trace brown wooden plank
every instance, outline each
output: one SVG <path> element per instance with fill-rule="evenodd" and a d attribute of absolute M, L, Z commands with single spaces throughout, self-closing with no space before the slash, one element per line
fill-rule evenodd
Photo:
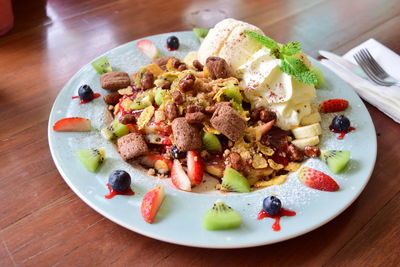
<path fill-rule="evenodd" d="M 400 194 L 397 194 L 393 200 L 382 208 L 370 222 L 348 243 L 339 252 L 326 266 L 400 266 L 400 257 L 398 253 L 400 245 L 400 227 L 392 227 L 397 225 L 400 219 Z"/>
<path fill-rule="evenodd" d="M 66 81 L 83 65 L 99 54 L 125 42 L 144 36 L 170 31 L 190 29 L 194 26 L 208 27 L 225 17 L 230 16 L 257 24 L 269 35 L 282 42 L 300 40 L 306 52 L 316 57 L 318 49 L 333 50 L 341 54 L 366 39 L 374 37 L 399 53 L 400 49 L 398 30 L 400 7 L 395 0 L 335 1 L 285 1 L 275 0 L 266 2 L 257 0 L 243 1 L 184 1 L 174 0 L 134 1 L 122 0 L 110 2 L 105 0 L 71 1 L 48 1 L 48 19 L 44 11 L 43 1 L 18 1 L 13 2 L 17 13 L 16 27 L 7 35 L 0 38 L 0 149 L 1 158 L 0 179 L 0 239 L 0 266 L 21 265 L 134 265 L 145 266 L 222 265 L 294 265 L 319 266 L 331 261 L 336 265 L 386 264 L 398 263 L 394 257 L 399 254 L 397 214 L 389 218 L 381 215 L 391 215 L 389 207 L 397 211 L 400 186 L 399 165 L 394 163 L 400 161 L 399 146 L 400 127 L 376 109 L 367 104 L 378 133 L 378 159 L 371 181 L 359 199 L 346 211 L 327 225 L 298 238 L 273 245 L 256 248 L 235 250 L 216 250 L 182 247 L 147 238 L 118 226 L 99 215 L 75 196 L 62 179 L 51 160 L 47 144 L 47 120 L 53 100 Z M 390 231 L 376 231 L 387 226 Z"/>

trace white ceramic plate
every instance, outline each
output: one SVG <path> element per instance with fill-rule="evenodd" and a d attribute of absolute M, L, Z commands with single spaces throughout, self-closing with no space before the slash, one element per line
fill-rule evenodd
<path fill-rule="evenodd" d="M 105 105 L 101 98 L 84 105 L 79 105 L 77 100 L 72 101 L 71 96 L 76 95 L 80 85 L 89 84 L 97 93 L 107 94 L 99 85 L 99 76 L 88 63 L 75 74 L 60 92 L 55 102 L 50 115 L 48 132 L 49 144 L 54 161 L 59 171 L 72 190 L 84 201 L 99 213 L 118 224 L 143 235 L 168 242 L 190 246 L 214 248 L 239 248 L 269 244 L 295 237 L 310 231 L 328 222 L 348 207 L 362 191 L 368 181 L 374 167 L 376 156 L 376 136 L 374 127 L 368 111 L 360 99 L 351 88 L 326 68 L 313 59 L 313 64 L 322 70 L 326 79 L 325 87 L 317 91 L 318 102 L 333 98 L 343 98 L 349 100 L 350 108 L 341 114 L 347 115 L 357 130 L 349 134 L 341 141 L 336 139 L 336 135 L 328 131 L 328 126 L 335 114 L 323 115 L 322 126 L 324 130 L 320 147 L 326 149 L 351 150 L 352 160 L 343 174 L 331 176 L 339 183 L 341 189 L 336 192 L 324 192 L 310 189 L 299 182 L 295 173 L 291 174 L 285 184 L 245 194 L 221 194 L 212 190 L 212 181 L 196 191 L 201 193 L 191 193 L 179 191 L 170 186 L 170 182 L 149 176 L 142 168 L 132 166 L 122 161 L 113 145 L 102 138 L 99 132 L 103 125 L 102 121 Z M 212 206 L 217 199 L 221 199 L 242 215 L 243 223 L 239 229 L 220 231 L 208 231 L 202 228 L 202 217 Z M 186 53 L 198 49 L 199 43 L 192 32 L 177 32 L 153 36 L 146 38 L 154 42 L 163 55 L 171 55 L 182 58 Z M 136 48 L 136 40 L 111 50 L 103 55 L 108 57 L 114 70 L 119 70 L 134 74 L 140 66 L 148 64 L 150 60 Z M 256 217 L 262 206 L 262 199 L 275 193 L 282 201 L 283 207 L 296 211 L 297 215 L 293 217 L 282 217 L 281 222 L 281 231 L 276 232 L 271 229 L 273 219 L 256 220 Z M 166 185 L 166 197 L 154 224 L 145 223 L 140 214 L 140 206 L 143 195 L 154 186 L 161 183 Z M 117 168 L 128 171 L 132 177 L 132 187 L 135 192 L 135 196 L 118 196 L 110 200 L 103 198 L 108 191 L 106 187 L 109 173 Z M 105 147 L 107 152 L 106 160 L 96 174 L 86 171 L 75 156 L 75 152 L 79 149 Z M 70 133 L 54 132 L 51 127 L 59 119 L 73 116 L 86 117 L 92 121 L 92 131 L 87 133 Z M 168 52 L 165 48 L 166 38 L 172 35 L 178 36 L 181 44 L 178 51 Z M 331 174 L 326 165 L 317 159 L 309 159 L 303 164 Z"/>

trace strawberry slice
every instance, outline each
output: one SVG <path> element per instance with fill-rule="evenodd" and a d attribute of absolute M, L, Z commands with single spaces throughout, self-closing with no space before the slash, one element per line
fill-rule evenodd
<path fill-rule="evenodd" d="M 156 47 L 150 40 L 144 39 L 142 40 L 141 40 L 136 44 L 137 48 L 149 57 L 149 58 L 154 59 L 158 56 L 158 51 Z"/>
<path fill-rule="evenodd" d="M 175 159 L 173 162 L 173 164 L 171 172 L 171 180 L 174 186 L 178 189 L 185 191 L 191 191 L 191 183 L 190 179 L 186 173 L 185 172 L 179 160 Z"/>
<path fill-rule="evenodd" d="M 193 185 L 198 185 L 202 182 L 203 178 L 204 170 L 203 164 L 199 155 L 196 151 L 188 151 L 187 154 L 187 159 L 188 175 L 190 180 Z"/>
<path fill-rule="evenodd" d="M 338 112 L 346 110 L 349 104 L 350 103 L 346 100 L 342 99 L 330 99 L 332 100 L 328 100 L 321 103 L 319 108 L 322 113 L 325 113 Z"/>
<path fill-rule="evenodd" d="M 272 120 L 259 126 L 258 125 L 259 132 L 260 130 L 261 135 L 263 135 L 270 131 L 274 125 L 275 124 L 275 120 Z"/>
<path fill-rule="evenodd" d="M 331 192 L 339 190 L 339 185 L 329 176 L 317 170 L 308 167 L 304 167 L 300 170 L 298 178 L 305 185 L 311 188 L 323 191 L 329 191 Z"/>
<path fill-rule="evenodd" d="M 141 212 L 142 216 L 146 222 L 151 223 L 153 223 L 157 213 L 164 199 L 165 195 L 164 190 L 162 186 L 157 186 L 147 192 L 143 198 L 141 205 Z"/>
<path fill-rule="evenodd" d="M 173 163 L 168 159 L 162 156 L 158 155 L 150 154 L 148 154 L 140 158 L 140 163 L 145 166 L 147 167 L 156 168 L 157 170 L 158 171 L 162 173 L 167 173 L 167 172 L 172 170 Z"/>
<path fill-rule="evenodd" d="M 59 120 L 53 125 L 53 129 L 54 131 L 73 132 L 86 132 L 91 130 L 91 122 L 89 119 L 78 117 L 72 117 L 68 118 L 64 118 Z"/>

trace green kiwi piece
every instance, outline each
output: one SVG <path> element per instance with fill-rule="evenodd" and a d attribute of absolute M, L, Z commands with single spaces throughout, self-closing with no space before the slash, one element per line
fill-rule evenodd
<path fill-rule="evenodd" d="M 146 72 L 147 68 L 145 67 L 140 67 L 138 71 L 134 81 L 135 86 L 139 88 L 141 87 L 141 81 L 142 75 Z"/>
<path fill-rule="evenodd" d="M 323 87 L 325 83 L 325 79 L 323 73 L 317 68 L 316 67 L 312 67 L 311 70 L 316 76 L 317 78 L 317 83 L 314 87 L 318 89 Z"/>
<path fill-rule="evenodd" d="M 327 150 L 325 151 L 321 151 L 321 153 L 320 158 L 325 162 L 326 162 L 329 168 L 333 173 L 337 174 L 341 172 L 346 166 L 350 160 L 350 151 L 331 150 Z"/>
<path fill-rule="evenodd" d="M 108 72 L 112 72 L 112 69 L 107 58 L 108 57 L 101 57 L 91 63 L 92 67 L 95 69 L 98 74 L 103 74 Z"/>
<path fill-rule="evenodd" d="M 232 84 L 228 84 L 225 88 L 224 91 L 224 95 L 225 95 L 229 98 L 234 100 L 234 101 L 238 103 L 242 103 L 243 98 L 240 91 L 239 87 Z"/>
<path fill-rule="evenodd" d="M 226 167 L 222 179 L 221 189 L 226 191 L 237 192 L 241 193 L 250 192 L 250 184 L 249 182 L 244 176 L 234 169 L 229 167 Z"/>
<path fill-rule="evenodd" d="M 134 109 L 135 110 L 143 109 L 147 107 L 152 105 L 153 99 L 153 95 L 147 92 L 148 93 L 143 93 L 143 94 L 136 98 L 130 106 L 130 108 Z"/>
<path fill-rule="evenodd" d="M 202 136 L 202 142 L 205 149 L 205 150 L 210 151 L 221 151 L 222 149 L 221 143 L 220 142 L 218 138 L 215 134 L 208 133 L 204 133 Z"/>
<path fill-rule="evenodd" d="M 209 31 L 209 29 L 201 28 L 193 28 L 193 31 L 196 37 L 202 42 L 207 35 Z"/>
<path fill-rule="evenodd" d="M 114 141 L 123 136 L 129 133 L 129 129 L 128 126 L 121 123 L 118 120 L 114 120 L 111 124 L 111 125 L 101 130 L 101 133 L 103 137 L 107 140 L 112 141 Z"/>
<path fill-rule="evenodd" d="M 95 172 L 99 165 L 104 162 L 105 156 L 105 150 L 104 148 L 100 148 L 98 149 L 85 149 L 77 151 L 76 154 L 78 158 L 82 164 L 88 171 Z"/>
<path fill-rule="evenodd" d="M 203 227 L 208 230 L 223 230 L 236 228 L 240 226 L 242 221 L 241 215 L 223 202 L 222 200 L 217 200 L 211 209 L 207 212 L 203 218 Z"/>
<path fill-rule="evenodd" d="M 167 91 L 160 88 L 158 88 L 155 90 L 154 97 L 155 103 L 159 106 L 163 103 L 166 92 Z"/>

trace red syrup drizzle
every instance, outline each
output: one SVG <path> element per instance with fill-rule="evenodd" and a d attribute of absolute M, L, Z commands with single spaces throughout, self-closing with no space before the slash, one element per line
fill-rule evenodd
<path fill-rule="evenodd" d="M 102 95 L 98 93 L 94 93 L 93 96 L 93 98 L 92 99 L 88 101 L 84 100 L 80 100 L 82 101 L 78 104 L 85 104 L 92 101 L 93 100 L 101 96 Z M 72 99 L 81 98 L 78 96 L 73 96 Z"/>
<path fill-rule="evenodd" d="M 356 130 L 356 128 L 350 126 L 348 130 L 346 131 L 338 131 L 334 129 L 332 125 L 330 125 L 329 128 L 332 132 L 341 134 L 337 137 L 338 140 L 342 140 L 346 134 L 352 131 Z"/>
<path fill-rule="evenodd" d="M 109 184 L 107 184 L 107 187 L 110 193 L 107 195 L 105 195 L 106 200 L 107 199 L 110 199 L 117 195 L 134 195 L 134 193 L 130 187 L 125 191 L 124 192 L 120 192 L 113 190 Z"/>
<path fill-rule="evenodd" d="M 179 49 L 175 49 L 168 47 L 167 45 L 165 46 L 169 52 L 172 52 L 177 50 Z"/>
<path fill-rule="evenodd" d="M 292 211 L 287 209 L 281 208 L 278 214 L 276 215 L 270 215 L 263 210 L 260 211 L 257 218 L 259 220 L 261 220 L 265 218 L 271 218 L 276 220 L 272 226 L 272 229 L 275 231 L 280 231 L 281 227 L 280 226 L 280 218 L 284 216 L 295 216 L 296 214 L 296 212 Z"/>

